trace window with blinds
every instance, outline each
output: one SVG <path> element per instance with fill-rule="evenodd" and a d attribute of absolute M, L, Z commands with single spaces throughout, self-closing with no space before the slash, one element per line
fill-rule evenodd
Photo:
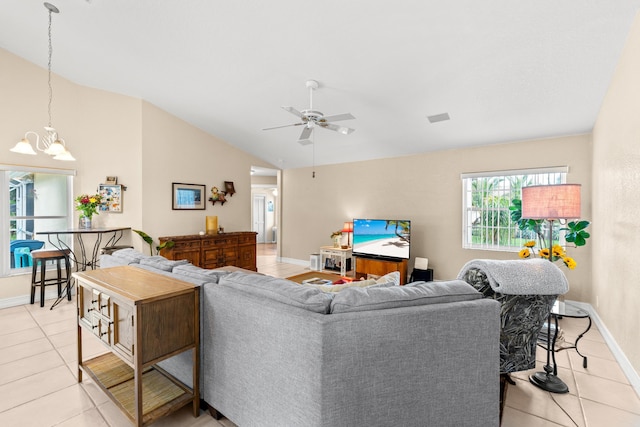
<path fill-rule="evenodd" d="M 461 174 L 463 193 L 463 248 L 505 251 L 517 251 L 521 249 L 524 242 L 536 239 L 533 235 L 519 229 L 515 222 L 512 222 L 509 208 L 514 199 L 521 199 L 521 188 L 527 186 L 561 184 L 566 183 L 567 167 L 551 167 L 545 168 L 505 171 L 470 173 Z"/>

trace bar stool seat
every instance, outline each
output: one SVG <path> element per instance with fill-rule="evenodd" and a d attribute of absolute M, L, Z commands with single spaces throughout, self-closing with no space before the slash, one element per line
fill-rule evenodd
<path fill-rule="evenodd" d="M 69 302 L 71 299 L 71 294 L 70 289 L 68 289 L 71 277 L 71 267 L 69 257 L 70 253 L 69 249 L 60 250 L 56 249 L 40 249 L 31 252 L 33 262 L 32 269 L 31 294 L 30 304 L 34 304 L 35 296 L 35 290 L 36 286 L 40 286 L 40 307 L 44 306 L 45 287 L 51 285 L 57 285 L 58 291 L 58 299 L 62 296 L 63 291 L 62 286 L 64 284 L 67 291 L 67 295 Z M 57 276 L 54 278 L 46 278 L 46 265 L 47 261 L 56 261 L 57 267 Z M 62 277 L 61 264 L 64 260 L 65 276 Z M 40 279 L 37 281 L 37 274 L 38 266 L 40 266 Z"/>

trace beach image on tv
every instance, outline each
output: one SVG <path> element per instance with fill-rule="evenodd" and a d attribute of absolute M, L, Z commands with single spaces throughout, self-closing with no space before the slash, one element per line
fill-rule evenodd
<path fill-rule="evenodd" d="M 353 252 L 355 253 L 386 257 L 408 259 L 410 252 L 410 221 L 404 220 L 384 220 L 354 219 L 353 228 Z"/>

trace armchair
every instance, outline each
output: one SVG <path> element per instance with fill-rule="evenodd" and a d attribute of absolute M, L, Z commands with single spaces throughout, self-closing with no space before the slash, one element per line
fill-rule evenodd
<path fill-rule="evenodd" d="M 558 295 L 565 294 L 569 289 L 567 279 L 559 268 L 551 262 L 541 259 L 531 260 L 473 260 L 464 265 L 457 278 L 463 280 L 483 294 L 485 298 L 491 298 L 500 302 L 500 374 L 506 374 L 535 368 L 538 335 L 549 315 Z"/>
<path fill-rule="evenodd" d="M 457 278 L 470 284 L 487 298 L 496 299 L 501 305 L 500 357 L 501 391 L 501 411 L 506 395 L 506 381 L 515 385 L 508 373 L 532 369 L 535 367 L 536 346 L 539 334 L 558 296 L 568 291 L 568 282 L 561 270 L 553 263 L 543 259 L 533 259 L 531 260 L 473 260 L 464 265 Z"/>

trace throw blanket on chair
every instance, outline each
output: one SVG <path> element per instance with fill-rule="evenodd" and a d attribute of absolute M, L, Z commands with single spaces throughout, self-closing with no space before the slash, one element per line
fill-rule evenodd
<path fill-rule="evenodd" d="M 504 260 L 474 259 L 465 264 L 458 275 L 457 279 L 464 279 L 467 272 L 474 269 L 484 272 L 489 283 L 494 292 L 509 295 L 561 295 L 568 292 L 568 282 L 563 272 L 553 263 L 544 259 L 518 260 Z"/>

